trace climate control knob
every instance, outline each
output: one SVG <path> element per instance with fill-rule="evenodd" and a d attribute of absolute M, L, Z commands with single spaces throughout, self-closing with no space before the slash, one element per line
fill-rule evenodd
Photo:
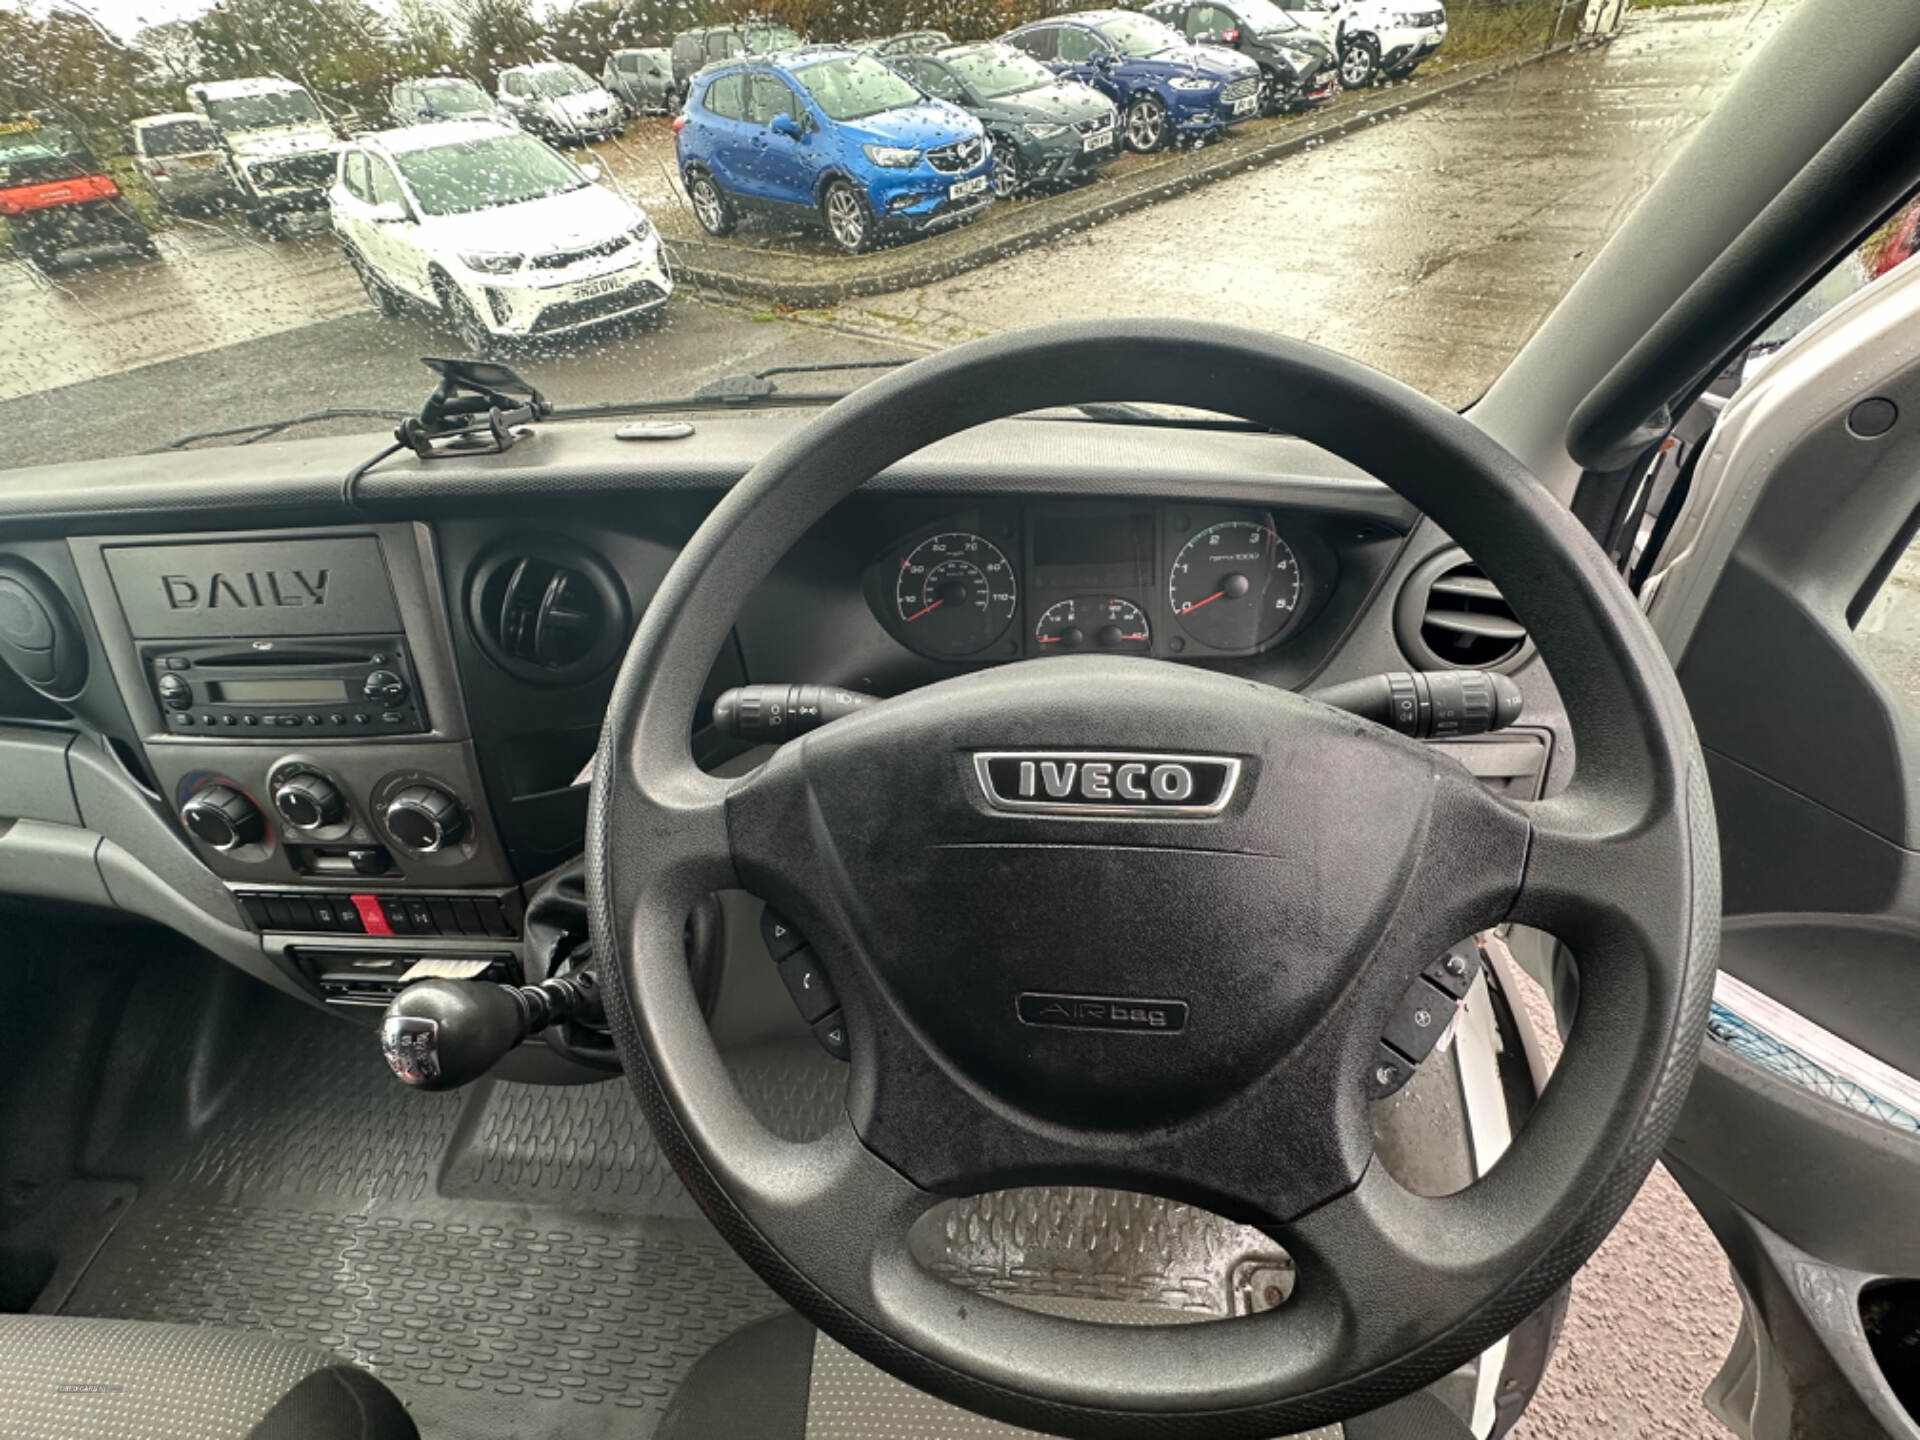
<path fill-rule="evenodd" d="M 346 817 L 347 809 L 345 798 L 334 784 L 324 776 L 314 772 L 299 772 L 285 777 L 275 787 L 272 798 L 274 806 L 287 824 L 298 830 L 312 831 L 336 824 Z"/>
<path fill-rule="evenodd" d="M 264 834 L 264 817 L 250 798 L 233 787 L 222 784 L 211 784 L 194 793 L 182 806 L 182 817 L 189 830 L 204 843 L 219 851 L 230 851 L 258 842 Z"/>
<path fill-rule="evenodd" d="M 457 843 L 467 831 L 467 815 L 459 799 L 438 785 L 422 783 L 406 786 L 387 803 L 385 818 L 387 830 L 404 848 L 418 853 L 433 853 Z"/>

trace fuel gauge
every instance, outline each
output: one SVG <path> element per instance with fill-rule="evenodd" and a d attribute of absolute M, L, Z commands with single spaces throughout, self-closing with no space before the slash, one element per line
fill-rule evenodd
<path fill-rule="evenodd" d="M 1043 654 L 1087 652 L 1122 653 L 1149 653 L 1151 644 L 1148 620 L 1138 605 L 1120 597 L 1082 596 L 1058 601 L 1046 609 L 1037 622 L 1034 639 Z"/>

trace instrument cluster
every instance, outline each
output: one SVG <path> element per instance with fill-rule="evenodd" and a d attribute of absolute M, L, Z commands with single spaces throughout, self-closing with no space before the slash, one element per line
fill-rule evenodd
<path fill-rule="evenodd" d="M 1202 659 L 1252 655 L 1278 646 L 1295 633 L 1331 587 L 1336 563 L 1314 516 L 1231 506 L 1109 502 L 981 506 L 906 534 L 868 569 L 866 591 L 875 614 L 893 636 L 920 655 L 948 661 L 986 661 L 1094 653 Z"/>

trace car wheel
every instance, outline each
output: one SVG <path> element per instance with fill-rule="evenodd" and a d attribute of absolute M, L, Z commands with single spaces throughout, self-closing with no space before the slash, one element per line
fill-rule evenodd
<path fill-rule="evenodd" d="M 990 186 L 992 193 L 997 199 L 1008 200 L 1018 195 L 1028 185 L 1027 177 L 1017 149 L 1009 140 L 994 144 L 994 167 L 991 173 Z"/>
<path fill-rule="evenodd" d="M 726 237 L 734 231 L 738 218 L 732 203 L 711 176 L 703 171 L 695 171 L 686 179 L 687 189 L 697 220 L 708 233 L 716 237 Z"/>
<path fill-rule="evenodd" d="M 487 358 L 496 347 L 495 339 L 462 291 L 442 274 L 434 277 L 434 290 L 442 318 L 452 330 L 462 346 L 473 358 Z"/>
<path fill-rule="evenodd" d="M 1151 94 L 1136 95 L 1127 107 L 1125 121 L 1125 137 L 1127 147 L 1137 153 L 1152 153 L 1164 147 L 1168 140 L 1171 128 L 1167 107 L 1158 97 Z"/>
<path fill-rule="evenodd" d="M 1376 42 L 1364 35 L 1346 40 L 1343 44 L 1340 59 L 1340 79 L 1344 88 L 1353 89 L 1364 88 L 1375 84 L 1379 77 L 1379 50 Z"/>
<path fill-rule="evenodd" d="M 402 304 L 398 295 L 376 275 L 357 251 L 347 248 L 345 253 L 348 264 L 359 280 L 370 302 L 379 314 L 387 318 L 396 318 L 402 313 Z"/>
<path fill-rule="evenodd" d="M 821 209 L 830 236 L 838 248 L 849 254 L 863 253 L 872 247 L 875 227 L 872 214 L 866 202 L 848 181 L 836 178 L 827 188 L 821 200 Z"/>
<path fill-rule="evenodd" d="M 254 225 L 267 240 L 278 241 L 285 238 L 286 233 L 282 218 L 274 212 L 257 206 L 251 216 Z"/>

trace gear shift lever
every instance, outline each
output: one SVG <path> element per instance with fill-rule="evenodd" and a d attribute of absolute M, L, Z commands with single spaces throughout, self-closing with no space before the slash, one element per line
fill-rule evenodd
<path fill-rule="evenodd" d="M 454 1089 L 481 1077 L 528 1036 L 561 1021 L 605 1022 L 597 975 L 588 967 L 532 986 L 519 986 L 472 980 L 427 979 L 405 987 L 388 1006 L 380 1030 L 381 1049 L 396 1077 L 412 1087 L 432 1091 Z"/>

